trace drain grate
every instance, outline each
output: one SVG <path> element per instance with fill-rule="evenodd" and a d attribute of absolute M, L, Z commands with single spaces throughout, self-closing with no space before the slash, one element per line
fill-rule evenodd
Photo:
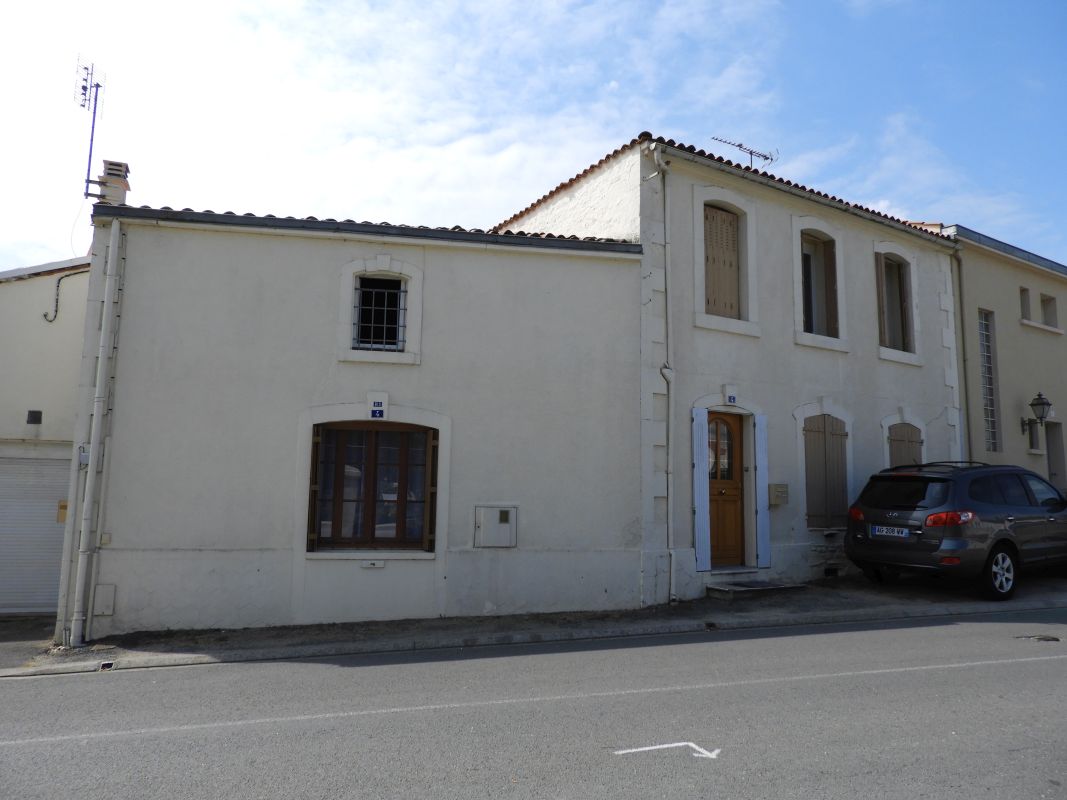
<path fill-rule="evenodd" d="M 1013 638 L 1045 642 L 1057 642 L 1061 641 L 1059 637 L 1045 634 L 1039 634 L 1037 635 L 1027 635 L 1017 636 Z"/>

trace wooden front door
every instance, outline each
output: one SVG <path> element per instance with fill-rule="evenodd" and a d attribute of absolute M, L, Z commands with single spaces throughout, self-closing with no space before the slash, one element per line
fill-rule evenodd
<path fill-rule="evenodd" d="M 712 566 L 740 565 L 744 563 L 744 541 L 742 435 L 741 417 L 737 415 L 708 412 L 709 498 Z"/>

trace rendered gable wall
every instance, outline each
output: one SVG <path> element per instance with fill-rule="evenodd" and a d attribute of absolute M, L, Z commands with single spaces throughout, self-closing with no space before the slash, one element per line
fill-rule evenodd
<path fill-rule="evenodd" d="M 507 227 L 513 231 L 546 232 L 566 235 L 591 236 L 637 242 L 640 230 L 639 178 L 640 152 L 636 147 L 606 162 L 535 208 L 510 222 Z"/>

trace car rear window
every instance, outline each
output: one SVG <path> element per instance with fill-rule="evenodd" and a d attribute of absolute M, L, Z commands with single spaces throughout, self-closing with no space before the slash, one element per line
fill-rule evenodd
<path fill-rule="evenodd" d="M 873 508 L 909 510 L 935 507 L 946 504 L 949 495 L 950 481 L 914 476 L 878 476 L 871 479 L 860 495 L 860 503 Z"/>

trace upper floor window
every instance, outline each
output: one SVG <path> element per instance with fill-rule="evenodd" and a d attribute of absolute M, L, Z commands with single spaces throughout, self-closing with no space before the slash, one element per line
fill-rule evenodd
<path fill-rule="evenodd" d="M 839 337 L 836 250 L 834 240 L 811 230 L 805 230 L 801 235 L 801 289 L 804 332 L 834 338 Z"/>
<path fill-rule="evenodd" d="M 978 348 L 981 396 L 984 426 L 985 450 L 995 453 L 1001 449 L 1000 444 L 998 410 L 998 385 L 996 363 L 996 350 L 995 321 L 993 311 L 978 309 Z"/>
<path fill-rule="evenodd" d="M 420 268 L 386 254 L 353 260 L 340 269 L 339 306 L 336 339 L 338 361 L 358 363 L 419 364 L 421 360 L 421 337 L 423 302 L 423 273 Z"/>
<path fill-rule="evenodd" d="M 391 278 L 362 276 L 356 279 L 352 344 L 352 349 L 401 351 L 405 350 L 405 338 L 407 303 L 407 292 L 404 280 Z"/>
<path fill-rule="evenodd" d="M 1053 328 L 1058 327 L 1058 320 L 1056 298 L 1049 295 L 1041 294 L 1040 298 L 1042 318 L 1041 322 L 1045 325 Z"/>
<path fill-rule="evenodd" d="M 716 206 L 706 205 L 704 209 L 705 271 L 705 314 L 741 319 L 741 267 L 740 222 L 738 214 Z"/>
<path fill-rule="evenodd" d="M 911 272 L 909 264 L 900 257 L 879 252 L 875 256 L 879 311 L 878 315 L 880 346 L 890 349 L 914 353 L 915 348 L 913 332 Z"/>
<path fill-rule="evenodd" d="M 1031 307 L 1030 292 L 1028 288 L 1024 287 L 1020 287 L 1020 315 L 1023 320 L 1031 320 Z"/>

